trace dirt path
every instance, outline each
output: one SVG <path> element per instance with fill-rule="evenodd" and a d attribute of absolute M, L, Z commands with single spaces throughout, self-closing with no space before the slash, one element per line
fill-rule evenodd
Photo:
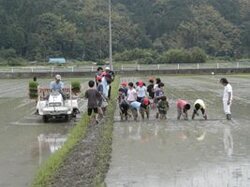
<path fill-rule="evenodd" d="M 95 165 L 96 163 L 97 148 L 99 144 L 100 140 L 100 134 L 103 128 L 102 129 L 102 124 L 93 124 L 88 126 L 87 132 L 87 136 L 78 144 L 70 154 L 68 158 L 65 161 L 63 165 L 55 176 L 55 179 L 51 185 L 51 187 L 70 187 L 75 186 L 73 187 L 91 186 L 93 181 L 93 179 L 96 175 Z"/>

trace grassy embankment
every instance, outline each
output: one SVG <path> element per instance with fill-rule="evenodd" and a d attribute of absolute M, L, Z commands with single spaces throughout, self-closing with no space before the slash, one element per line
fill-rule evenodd
<path fill-rule="evenodd" d="M 39 169 L 34 179 L 32 186 L 35 187 L 47 187 L 53 179 L 56 172 L 60 167 L 69 154 L 72 149 L 77 145 L 77 143 L 85 137 L 87 132 L 87 127 L 90 123 L 90 119 L 85 112 L 79 123 L 72 129 L 66 142 L 63 147 L 54 154 L 50 156 L 50 157 Z M 97 174 L 93 181 L 94 184 L 98 185 L 102 184 L 105 178 L 105 175 L 108 170 L 109 163 L 110 159 L 110 155 L 112 150 L 112 141 L 113 123 L 113 119 L 116 106 L 117 91 L 119 84 L 119 78 L 117 77 L 116 81 L 112 85 L 112 97 L 107 108 L 107 113 L 104 124 L 102 124 L 103 131 L 102 129 L 101 139 L 100 143 L 98 147 L 97 160 Z"/>
<path fill-rule="evenodd" d="M 102 135 L 101 138 L 99 146 L 98 144 L 97 161 L 97 174 L 94 179 L 93 182 L 94 186 L 105 186 L 104 183 L 105 177 L 107 172 L 108 172 L 112 149 L 113 126 L 114 122 L 114 116 L 116 108 L 117 99 L 118 95 L 118 90 L 120 79 L 121 78 L 117 77 L 115 82 L 112 86 L 112 98 L 110 101 L 105 121 L 103 127 Z"/>

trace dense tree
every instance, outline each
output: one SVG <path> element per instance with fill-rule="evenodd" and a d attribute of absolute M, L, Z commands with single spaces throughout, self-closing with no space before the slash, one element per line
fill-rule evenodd
<path fill-rule="evenodd" d="M 114 52 L 132 51 L 137 48 L 156 51 L 161 53 L 171 49 L 190 49 L 196 47 L 203 49 L 207 54 L 215 56 L 226 56 L 237 57 L 249 55 L 250 45 L 250 40 L 249 36 L 250 28 L 250 0 L 125 0 L 112 0 L 112 18 L 113 40 L 113 48 Z M 108 41 L 109 36 L 108 31 L 108 0 L 102 0 L 0 0 L 0 46 L 1 54 L 7 54 L 15 52 L 17 56 L 32 60 L 46 60 L 51 56 L 62 56 L 69 58 L 89 60 L 93 60 L 97 61 L 108 57 Z"/>

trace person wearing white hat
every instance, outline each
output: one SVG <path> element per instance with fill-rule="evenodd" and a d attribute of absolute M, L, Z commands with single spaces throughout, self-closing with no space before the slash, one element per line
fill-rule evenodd
<path fill-rule="evenodd" d="M 62 90 L 64 86 L 64 84 L 61 80 L 61 77 L 58 73 L 55 77 L 55 80 L 50 83 L 50 88 L 52 91 L 56 91 L 61 93 L 62 95 Z"/>

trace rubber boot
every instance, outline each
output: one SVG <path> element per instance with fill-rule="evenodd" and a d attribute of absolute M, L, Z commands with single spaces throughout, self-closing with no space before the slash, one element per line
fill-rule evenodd
<path fill-rule="evenodd" d="M 227 120 L 231 120 L 231 114 L 226 114 L 226 116 Z"/>
<path fill-rule="evenodd" d="M 207 115 L 206 114 L 203 116 L 206 121 L 207 119 Z"/>

